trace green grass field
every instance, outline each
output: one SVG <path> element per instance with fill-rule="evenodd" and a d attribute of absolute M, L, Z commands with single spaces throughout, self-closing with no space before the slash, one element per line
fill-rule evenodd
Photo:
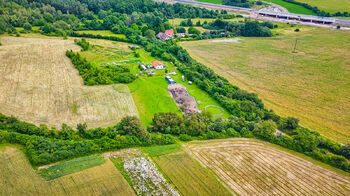
<path fill-rule="evenodd" d="M 218 4 L 222 4 L 223 0 L 198 0 L 196 1 L 209 3 Z"/>
<path fill-rule="evenodd" d="M 315 15 L 317 15 L 316 14 L 312 12 L 312 11 L 308 9 L 303 7 L 303 6 L 287 2 L 286 2 L 282 0 L 266 0 L 267 2 L 271 2 L 279 5 L 287 9 L 289 12 L 298 14 Z"/>
<path fill-rule="evenodd" d="M 121 38 L 126 39 L 126 36 L 123 34 L 116 34 L 111 31 L 107 30 L 86 30 L 82 31 L 74 31 L 77 33 L 83 33 L 95 35 L 107 36 L 111 36 Z"/>
<path fill-rule="evenodd" d="M 350 0 L 333 0 L 331 1 L 327 0 L 296 0 L 299 2 L 306 3 L 312 6 L 316 6 L 321 10 L 332 13 L 335 13 L 339 11 L 342 12 L 346 12 L 344 11 L 350 12 Z"/>
<path fill-rule="evenodd" d="M 62 162 L 46 168 L 39 170 L 39 173 L 47 179 L 50 180 L 63 176 L 71 174 L 80 171 L 100 165 L 106 162 L 104 158 L 101 156 L 85 156 L 87 157 L 82 157 Z"/>
<path fill-rule="evenodd" d="M 212 40 L 205 40 L 180 43 L 196 59 L 226 78 L 232 83 L 248 91 L 257 93 L 267 107 L 274 110 L 278 114 L 284 116 L 295 116 L 301 120 L 301 125 L 308 127 L 319 132 L 325 136 L 343 143 L 350 143 L 350 49 L 350 32 L 346 31 L 322 28 L 308 27 L 291 27 L 287 25 L 279 24 L 280 28 L 273 31 L 276 36 L 269 38 L 243 38 L 239 43 L 227 42 L 212 42 Z M 297 38 L 296 54 L 292 52 Z M 300 28 L 300 32 L 294 32 L 296 28 Z"/>
<path fill-rule="evenodd" d="M 203 196 L 210 195 L 232 195 L 218 180 L 209 170 L 203 167 L 194 159 L 190 156 L 177 144 L 173 145 L 163 146 L 158 146 L 146 148 L 142 149 L 150 156 L 157 166 L 176 187 L 179 193 L 183 195 L 190 196 L 194 196 L 199 195 Z"/>

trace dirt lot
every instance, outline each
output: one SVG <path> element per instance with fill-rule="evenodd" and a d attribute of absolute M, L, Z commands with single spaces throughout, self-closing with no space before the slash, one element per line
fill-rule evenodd
<path fill-rule="evenodd" d="M 239 139 L 219 140 L 200 142 L 192 142 L 187 145 L 187 149 L 196 159 L 216 173 L 231 188 L 240 195 L 350 195 L 350 178 L 325 169 L 301 158 L 275 148 L 267 143 L 251 139 Z"/>
<path fill-rule="evenodd" d="M 74 127 L 79 123 L 87 122 L 88 127 L 108 126 L 115 124 L 123 117 L 130 115 L 138 115 L 136 106 L 127 86 L 123 85 L 95 86 L 89 87 L 83 85 L 83 82 L 77 71 L 72 65 L 70 61 L 65 55 L 65 50 L 72 49 L 78 51 L 79 47 L 71 40 L 32 38 L 1 37 L 1 41 L 3 45 L 0 48 L 0 112 L 6 115 L 13 115 L 21 120 L 30 122 L 37 125 L 42 124 L 59 127 L 63 122 Z"/>

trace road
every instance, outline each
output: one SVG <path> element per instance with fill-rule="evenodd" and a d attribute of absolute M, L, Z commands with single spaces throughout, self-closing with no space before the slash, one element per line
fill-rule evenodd
<path fill-rule="evenodd" d="M 200 6 L 208 7 L 216 9 L 223 9 L 236 11 L 248 13 L 250 15 L 244 15 L 242 16 L 247 17 L 278 22 L 296 24 L 300 25 L 313 26 L 333 28 L 336 28 L 336 25 L 346 26 L 350 27 L 350 20 L 344 20 L 330 17 L 326 17 L 307 15 L 288 13 L 269 12 L 267 11 L 261 12 L 258 10 L 250 8 L 246 8 L 226 5 L 215 4 L 195 1 L 187 0 L 169 0 L 165 2 L 176 3 L 182 3 Z M 350 30 L 350 28 L 342 27 L 344 29 Z M 260 15 L 263 13 L 265 16 Z M 326 24 L 330 22 L 332 24 Z"/>

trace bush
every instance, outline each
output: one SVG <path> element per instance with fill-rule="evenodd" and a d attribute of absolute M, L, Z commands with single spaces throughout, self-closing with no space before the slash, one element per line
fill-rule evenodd
<path fill-rule="evenodd" d="M 297 27 L 297 29 L 295 29 L 295 32 L 299 32 L 300 31 Z"/>
<path fill-rule="evenodd" d="M 191 141 L 192 139 L 192 137 L 186 134 L 180 134 L 179 139 L 182 141 Z"/>

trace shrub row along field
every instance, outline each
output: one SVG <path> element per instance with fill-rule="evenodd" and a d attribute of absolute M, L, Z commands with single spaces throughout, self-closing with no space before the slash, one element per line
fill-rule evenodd
<path fill-rule="evenodd" d="M 245 38 L 238 42 L 216 42 L 207 40 L 188 42 L 182 42 L 181 45 L 196 59 L 226 78 L 232 83 L 244 89 L 257 93 L 267 107 L 272 109 L 278 114 L 284 116 L 294 116 L 300 119 L 302 125 L 318 131 L 323 135 L 343 143 L 350 143 L 350 109 L 350 71 L 348 66 L 350 62 L 350 45 L 350 32 L 310 27 L 287 27 L 280 24 L 281 28 L 275 30 L 276 37 L 270 38 Z M 293 52 L 297 38 L 296 53 Z M 294 28 L 299 28 L 301 32 L 295 32 Z"/>
<path fill-rule="evenodd" d="M 108 126 L 119 122 L 121 118 L 130 115 L 138 115 L 136 107 L 131 95 L 127 86 L 119 84 L 108 86 L 98 86 L 88 87 L 83 85 L 83 81 L 70 61 L 65 55 L 67 49 L 79 50 L 72 40 L 29 38 L 1 37 L 2 45 L 0 49 L 0 57 L 2 60 L 0 66 L 0 108 L 0 112 L 9 115 L 13 115 L 22 120 L 33 123 L 37 125 L 44 124 L 57 127 L 64 123 L 74 127 L 79 123 L 87 122 L 88 127 Z M 122 89 L 122 91 L 117 91 L 114 89 Z"/>
<path fill-rule="evenodd" d="M 7 147 L 4 151 L 0 151 L 0 195 L 126 195 L 124 196 L 134 195 L 134 192 L 123 177 L 115 167 L 109 159 L 105 164 L 88 169 L 49 181 L 47 181 L 33 170 L 27 159 L 22 152 L 14 148 Z"/>
<path fill-rule="evenodd" d="M 150 147 L 145 149 L 145 150 L 157 165 L 160 169 L 171 181 L 182 195 L 191 196 L 202 195 L 200 196 L 213 195 L 231 195 L 231 193 L 218 181 L 214 175 L 204 168 L 194 159 L 189 156 L 180 146 L 176 144 L 176 145 L 161 146 L 155 147 Z"/>
<path fill-rule="evenodd" d="M 273 194 L 280 195 L 350 195 L 350 178 L 328 170 L 314 164 L 284 151 L 278 150 L 267 143 L 251 139 L 232 139 L 228 140 L 221 140 L 201 142 L 192 142 L 186 146 L 193 156 L 204 165 L 212 170 L 231 188 L 240 195 L 269 195 Z"/>

